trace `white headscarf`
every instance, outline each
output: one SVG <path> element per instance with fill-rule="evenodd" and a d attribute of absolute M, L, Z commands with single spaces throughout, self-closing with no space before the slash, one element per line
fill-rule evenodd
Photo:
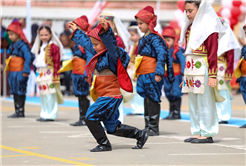
<path fill-rule="evenodd" d="M 225 21 L 224 24 L 224 26 L 226 30 L 225 36 L 224 34 L 219 41 L 218 54 L 217 52 L 218 56 L 219 56 L 228 51 L 233 50 L 239 49 L 240 51 L 240 46 L 232 30 L 231 29 L 229 24 Z M 235 56 L 234 54 L 234 59 L 237 60 L 240 58 L 240 54 L 236 54 Z"/>
<path fill-rule="evenodd" d="M 191 49 L 196 50 L 211 34 L 216 32 L 219 33 L 220 38 L 224 35 L 225 31 L 224 27 L 221 23 L 219 18 L 209 2 L 202 0 L 197 13 L 191 27 L 191 29 L 189 41 L 185 54 L 191 54 Z M 186 32 L 188 27 L 191 23 L 187 17 L 185 11 L 184 13 L 184 21 L 181 32 L 180 40 L 180 44 L 183 45 L 185 41 Z"/>
<path fill-rule="evenodd" d="M 63 54 L 64 56 L 63 50 L 63 46 L 59 39 L 55 33 L 51 27 L 51 29 L 52 35 L 51 40 L 55 45 L 59 47 L 60 55 L 60 59 L 62 59 Z M 40 45 L 41 41 L 39 33 L 39 28 L 37 34 L 37 35 L 33 46 L 31 52 L 35 54 L 35 58 L 37 56 L 40 48 Z"/>
<path fill-rule="evenodd" d="M 118 34 L 121 38 L 125 46 L 125 49 L 127 53 L 131 42 L 130 37 L 131 36 L 126 28 L 118 17 L 112 12 L 106 12 L 101 15 L 108 14 L 113 15 L 114 17 L 114 19 L 113 20 L 116 26 L 116 27 Z"/>

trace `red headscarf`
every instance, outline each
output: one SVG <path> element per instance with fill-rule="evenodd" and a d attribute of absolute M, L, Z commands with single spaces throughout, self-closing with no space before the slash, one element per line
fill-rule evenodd
<path fill-rule="evenodd" d="M 176 54 L 179 50 L 179 46 L 177 36 L 175 30 L 170 26 L 166 26 L 168 27 L 164 27 L 162 33 L 163 38 L 165 36 L 169 37 L 174 38 L 175 42 L 173 48 L 174 48 L 173 55 L 172 55 L 175 60 L 176 60 Z"/>
<path fill-rule="evenodd" d="M 102 27 L 100 23 L 98 26 L 89 32 L 88 36 L 91 37 L 92 37 L 102 42 L 98 34 Z"/>
<path fill-rule="evenodd" d="M 33 47 L 31 45 L 26 38 L 22 30 L 21 24 L 18 22 L 12 22 L 7 28 L 6 30 L 9 31 L 11 31 L 21 36 L 19 37 L 25 42 L 31 47 Z"/>
<path fill-rule="evenodd" d="M 87 31 L 88 31 L 89 25 L 87 16 L 83 15 L 83 16 L 76 18 L 73 22 L 79 26 L 82 30 Z"/>
<path fill-rule="evenodd" d="M 158 32 L 154 30 L 154 28 L 156 25 L 157 17 L 154 13 L 154 9 L 150 6 L 146 6 L 146 7 L 138 12 L 135 16 L 136 20 L 138 18 L 145 22 L 145 23 L 149 24 L 148 28 L 149 28 L 151 32 L 156 34 L 160 36 L 162 38 L 163 38 Z"/>

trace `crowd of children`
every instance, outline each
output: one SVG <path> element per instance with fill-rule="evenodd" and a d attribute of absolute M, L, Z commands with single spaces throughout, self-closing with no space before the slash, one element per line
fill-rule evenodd
<path fill-rule="evenodd" d="M 237 58 L 234 54 L 234 50 L 240 47 L 230 27 L 223 18 L 219 18 L 209 2 L 197 0 L 186 0 L 184 23 L 181 30 L 180 43 L 178 43 L 178 36 L 173 28 L 169 26 L 164 28 L 161 35 L 154 29 L 157 23 L 157 18 L 152 7 L 148 6 L 136 13 L 135 17 L 137 25 L 130 26 L 127 30 L 120 20 L 115 14 L 108 12 L 100 15 L 99 23 L 93 30 L 89 24 L 86 16 L 79 17 L 67 25 L 73 30 L 71 38 L 75 43 L 73 58 L 63 62 L 63 67 L 59 68 L 63 53 L 63 46 L 49 24 L 43 24 L 39 26 L 34 44 L 32 48 L 22 31 L 20 24 L 16 22 L 11 23 L 7 29 L 10 40 L 13 42 L 9 48 L 11 57 L 6 61 L 6 70 L 10 70 L 8 79 L 11 93 L 14 97 L 15 113 L 9 117 L 25 117 L 24 111 L 26 87 L 29 73 L 33 64 L 41 100 L 41 109 L 40 118 L 36 121 L 53 121 L 57 117 L 58 107 L 64 100 L 60 90 L 60 72 L 72 70 L 71 76 L 75 95 L 78 99 L 79 111 L 79 121 L 70 125 L 75 126 L 87 126 L 99 145 L 92 149 L 90 152 L 111 151 L 112 147 L 100 122 L 102 122 L 108 134 L 123 137 L 137 139 L 137 144 L 132 149 L 142 149 L 149 136 L 159 136 L 159 127 L 161 95 L 161 90 L 164 84 L 164 90 L 170 105 L 169 115 L 165 119 L 169 120 L 176 119 L 181 119 L 180 113 L 181 109 L 181 97 L 184 93 L 188 93 L 192 137 L 184 140 L 184 142 L 199 143 L 213 143 L 213 137 L 219 132 L 219 123 L 227 123 L 231 116 L 231 96 L 229 84 L 233 74 L 233 61 Z M 131 126 L 123 124 L 124 111 L 123 102 L 131 100 L 131 104 L 135 114 L 144 114 L 145 128 L 141 130 Z M 244 100 L 246 103 L 246 46 L 244 46 L 241 53 L 242 57 L 235 71 L 235 75 L 238 79 Z M 88 92 L 94 101 L 92 106 L 87 98 Z M 243 28 L 246 36 L 246 24 Z"/>

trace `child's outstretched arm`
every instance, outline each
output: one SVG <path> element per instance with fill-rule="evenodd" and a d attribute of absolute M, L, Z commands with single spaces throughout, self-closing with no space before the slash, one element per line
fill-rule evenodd
<path fill-rule="evenodd" d="M 94 55 L 98 53 L 93 49 L 93 44 L 92 44 L 90 39 L 88 35 L 85 34 L 82 30 L 78 29 L 77 28 L 76 24 L 71 22 L 70 24 L 69 22 L 69 26 L 73 31 L 71 39 L 76 43 L 78 44 L 87 50 L 92 54 Z"/>
<path fill-rule="evenodd" d="M 100 20 L 99 21 L 102 26 L 102 28 L 99 32 L 99 34 L 98 34 L 103 43 L 107 49 L 109 54 L 112 59 L 117 60 L 118 56 L 117 51 L 118 47 L 117 46 L 117 41 L 113 32 L 113 31 L 107 22 L 105 18 L 100 18 Z"/>

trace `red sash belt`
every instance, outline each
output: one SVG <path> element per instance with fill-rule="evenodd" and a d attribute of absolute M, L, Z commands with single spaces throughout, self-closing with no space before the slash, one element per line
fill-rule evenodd
<path fill-rule="evenodd" d="M 147 56 L 143 56 L 143 58 L 136 72 L 137 75 L 142 75 L 152 73 L 156 72 L 155 71 L 155 67 L 156 69 L 157 63 L 156 58 L 151 57 Z"/>
<path fill-rule="evenodd" d="M 12 57 L 9 64 L 9 69 L 12 73 L 13 72 L 23 71 L 24 67 L 24 59 L 21 57 Z"/>
<path fill-rule="evenodd" d="M 77 74 L 84 74 L 84 72 L 86 64 L 86 60 L 85 60 L 81 58 L 73 58 L 72 61 L 73 65 L 73 69 L 72 73 Z"/>

